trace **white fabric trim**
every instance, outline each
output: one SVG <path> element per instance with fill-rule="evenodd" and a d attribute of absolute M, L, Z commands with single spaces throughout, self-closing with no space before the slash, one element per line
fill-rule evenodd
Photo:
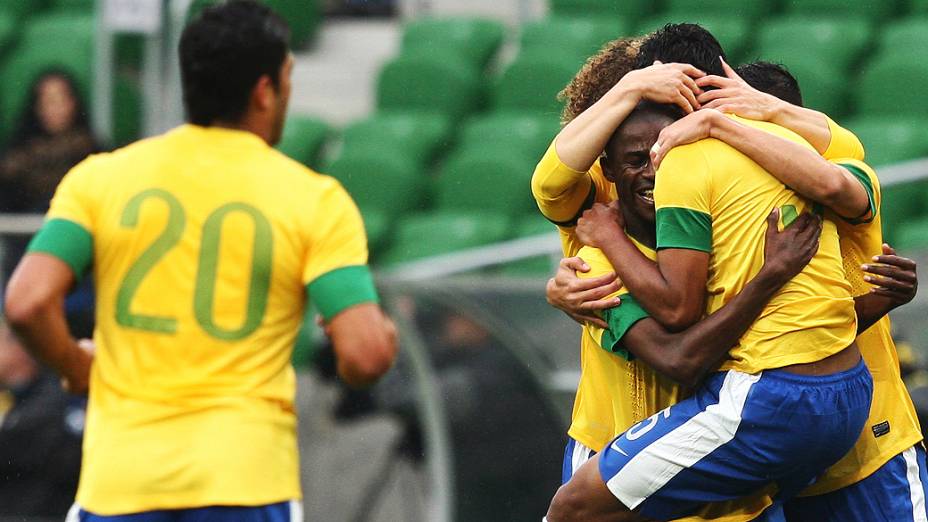
<path fill-rule="evenodd" d="M 75 502 L 69 509 L 64 520 L 67 522 L 79 522 L 80 519 L 79 514 L 81 509 L 79 505 Z"/>
<path fill-rule="evenodd" d="M 902 453 L 906 463 L 906 472 L 909 485 L 910 497 L 913 508 L 913 522 L 928 522 L 928 514 L 925 501 L 924 488 L 920 479 L 919 469 L 917 457 L 917 453 L 915 447 L 911 447 Z"/>
<path fill-rule="evenodd" d="M 719 403 L 711 405 L 672 431 L 667 433 L 633 457 L 617 474 L 607 481 L 607 487 L 628 509 L 634 509 L 669 482 L 674 476 L 733 439 L 740 424 L 743 407 L 751 388 L 760 378 L 762 374 L 747 374 L 731 370 L 727 374 L 719 392 Z M 610 449 L 621 452 L 621 448 L 616 448 L 617 440 Z"/>
<path fill-rule="evenodd" d="M 289 502 L 290 512 L 290 522 L 303 522 L 304 518 L 303 507 L 301 500 L 292 500 Z"/>
<path fill-rule="evenodd" d="M 593 452 L 590 448 L 575 440 L 574 441 L 574 446 L 571 458 L 571 476 L 573 476 L 584 463 L 591 459 Z"/>

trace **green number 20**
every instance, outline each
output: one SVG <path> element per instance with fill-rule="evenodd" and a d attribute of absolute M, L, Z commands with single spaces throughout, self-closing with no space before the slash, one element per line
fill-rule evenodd
<path fill-rule="evenodd" d="M 208 216 L 203 226 L 193 304 L 194 316 L 202 328 L 211 336 L 229 341 L 245 338 L 257 329 L 265 314 L 269 291 L 273 245 L 271 225 L 265 216 L 257 209 L 244 203 L 229 203 L 218 208 Z M 141 205 L 148 199 L 162 200 L 168 207 L 168 220 L 164 229 L 128 270 L 118 290 L 116 302 L 116 320 L 121 326 L 171 335 L 177 331 L 177 318 L 136 314 L 130 311 L 131 301 L 146 275 L 166 254 L 180 242 L 186 225 L 185 211 L 177 199 L 169 192 L 159 189 L 149 189 L 134 196 L 124 209 L 120 225 L 125 228 L 137 227 Z M 240 328 L 224 329 L 215 323 L 213 309 L 222 226 L 226 216 L 236 212 L 249 216 L 254 224 L 252 265 L 245 319 Z"/>

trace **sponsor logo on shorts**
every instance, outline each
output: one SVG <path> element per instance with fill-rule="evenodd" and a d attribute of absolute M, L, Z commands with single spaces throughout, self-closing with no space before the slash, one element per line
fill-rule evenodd
<path fill-rule="evenodd" d="M 873 433 L 875 437 L 880 437 L 889 433 L 890 431 L 890 425 L 889 421 L 884 421 L 871 427 Z"/>

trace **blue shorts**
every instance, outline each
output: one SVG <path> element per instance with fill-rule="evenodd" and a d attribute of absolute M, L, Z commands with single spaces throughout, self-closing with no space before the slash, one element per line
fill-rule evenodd
<path fill-rule="evenodd" d="M 562 469 L 562 484 L 566 484 L 577 470 L 586 462 L 592 458 L 597 452 L 568 436 L 568 441 L 566 445 Z"/>
<path fill-rule="evenodd" d="M 919 443 L 896 456 L 866 478 L 854 484 L 827 494 L 809 497 L 795 498 L 787 502 L 784 509 L 788 522 L 837 522 L 860 521 L 923 522 L 928 521 L 928 510 L 926 504 L 928 477 L 926 473 L 926 454 L 923 446 Z"/>
<path fill-rule="evenodd" d="M 750 374 L 734 371 L 720 372 L 710 376 L 692 397 L 660 412 L 629 429 L 603 450 L 600 457 L 600 474 L 610 491 L 626 506 L 649 518 L 665 520 L 691 515 L 706 502 L 726 501 L 749 495 L 774 481 L 777 485 L 781 501 L 795 496 L 827 468 L 846 454 L 855 445 L 868 417 L 872 393 L 872 379 L 863 361 L 848 371 L 825 376 L 802 376 L 779 370 Z"/>
<path fill-rule="evenodd" d="M 65 522 L 303 522 L 302 505 L 297 501 L 287 501 L 278 503 L 259 506 L 212 506 L 196 508 L 151 511 L 131 514 L 106 516 L 96 514 L 86 511 L 75 505 L 68 514 Z"/>

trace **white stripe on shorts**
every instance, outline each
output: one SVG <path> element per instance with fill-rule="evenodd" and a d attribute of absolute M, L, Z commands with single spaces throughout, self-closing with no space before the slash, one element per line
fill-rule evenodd
<path fill-rule="evenodd" d="M 733 439 L 740 424 L 743 407 L 751 387 L 760 379 L 761 373 L 751 375 L 729 369 L 719 392 L 719 403 L 711 405 L 657 440 L 633 457 L 617 474 L 607 481 L 607 487 L 628 509 L 633 509 L 669 482 L 674 476 Z"/>
<path fill-rule="evenodd" d="M 304 515 L 302 501 L 300 500 L 292 500 L 289 502 L 290 512 L 290 522 L 303 522 Z"/>
<path fill-rule="evenodd" d="M 80 518 L 79 515 L 81 507 L 75 502 L 70 508 L 65 517 L 65 522 L 79 522 Z"/>
<path fill-rule="evenodd" d="M 585 463 L 590 460 L 594 452 L 588 447 L 575 440 L 574 441 L 574 445 L 573 452 L 571 456 L 571 476 L 575 475 L 579 468 Z"/>
<path fill-rule="evenodd" d="M 909 486 L 911 502 L 913 507 L 913 522 L 928 522 L 928 515 L 926 511 L 924 488 L 920 479 L 919 469 L 916 450 L 915 447 L 911 447 L 902 453 L 906 463 L 906 473 Z"/>

